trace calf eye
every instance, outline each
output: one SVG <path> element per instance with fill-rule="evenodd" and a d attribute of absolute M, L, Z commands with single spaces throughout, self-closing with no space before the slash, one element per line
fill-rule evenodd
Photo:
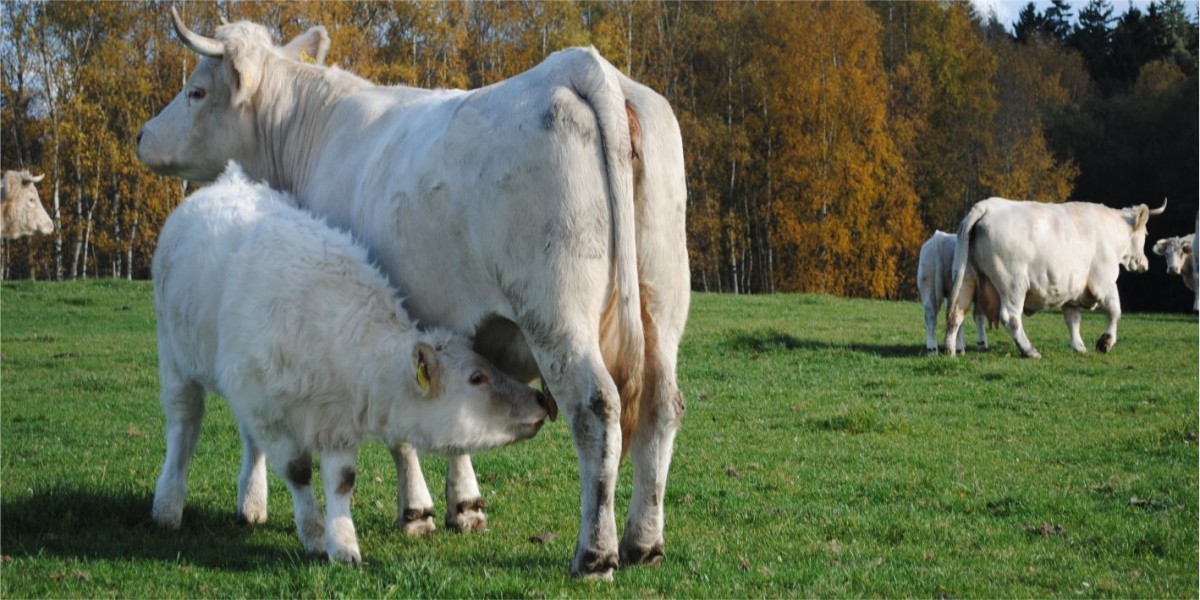
<path fill-rule="evenodd" d="M 202 88 L 191 88 L 187 94 L 187 98 L 191 100 L 198 100 L 203 99 L 206 95 L 206 91 Z"/>
<path fill-rule="evenodd" d="M 469 383 L 474 386 L 482 385 L 488 383 L 489 379 L 488 379 L 487 375 L 481 372 L 475 372 L 471 374 L 469 379 Z"/>

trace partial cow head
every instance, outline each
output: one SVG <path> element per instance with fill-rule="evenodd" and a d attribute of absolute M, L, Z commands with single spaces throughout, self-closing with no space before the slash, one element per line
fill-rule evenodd
<path fill-rule="evenodd" d="M 323 64 L 331 40 L 323 27 L 313 27 L 284 46 L 275 46 L 265 27 L 244 21 L 217 27 L 214 38 L 205 37 L 188 30 L 172 6 L 171 14 L 175 30 L 184 45 L 204 58 L 192 73 L 182 90 L 164 110 L 144 125 L 138 135 L 137 154 L 140 160 L 156 172 L 198 182 L 209 182 L 222 172 L 231 159 L 246 166 L 261 163 L 261 140 L 256 129 L 257 105 L 254 99 L 272 84 L 266 71 L 280 60 Z"/>
<path fill-rule="evenodd" d="M 1193 251 L 1193 236 L 1181 236 L 1177 237 L 1159 239 L 1152 249 L 1154 253 L 1165 258 L 1167 263 L 1167 272 L 1171 274 L 1180 275 Z"/>
<path fill-rule="evenodd" d="M 389 422 L 402 425 L 402 430 L 388 431 L 389 441 L 406 441 L 421 449 L 450 454 L 470 453 L 508 444 L 531 437 L 537 433 L 547 417 L 553 420 L 557 417 L 557 406 L 551 398 L 501 372 L 473 350 L 462 336 L 439 330 L 420 332 L 412 347 L 408 366 L 397 371 L 403 381 L 393 382 L 394 410 L 401 412 Z"/>
<path fill-rule="evenodd" d="M 35 177 L 27 170 L 20 171 L 4 171 L 3 181 L 0 185 L 0 237 L 7 240 L 33 235 L 45 235 L 54 232 L 54 224 L 41 203 L 36 184 L 44 178 L 44 174 Z"/>
<path fill-rule="evenodd" d="M 1130 225 L 1132 230 L 1129 245 L 1121 259 L 1121 263 L 1129 272 L 1140 273 L 1145 272 L 1149 265 L 1148 260 L 1144 252 L 1145 241 L 1147 234 L 1146 226 L 1149 218 L 1163 213 L 1168 205 L 1165 198 L 1163 205 L 1157 209 L 1150 209 L 1146 204 L 1130 207 L 1120 210 L 1126 221 Z"/>

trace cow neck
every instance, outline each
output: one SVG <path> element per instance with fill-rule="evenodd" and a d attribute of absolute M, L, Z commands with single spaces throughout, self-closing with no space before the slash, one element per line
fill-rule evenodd
<path fill-rule="evenodd" d="M 291 192 L 303 200 L 303 191 L 318 159 L 322 156 L 324 143 L 329 137 L 326 130 L 332 110 L 338 101 L 358 89 L 372 84 L 349 73 L 337 69 L 297 64 L 283 59 L 271 58 L 276 63 L 263 70 L 271 75 L 263 81 L 260 94 L 273 100 L 260 104 L 265 107 L 259 114 L 258 131 L 264 150 L 263 162 L 267 180 L 274 187 Z"/>

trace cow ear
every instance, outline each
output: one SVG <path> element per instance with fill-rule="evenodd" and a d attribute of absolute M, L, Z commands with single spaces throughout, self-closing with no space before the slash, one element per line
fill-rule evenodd
<path fill-rule="evenodd" d="M 1182 244 L 1182 248 L 1184 252 L 1191 252 L 1193 249 L 1193 239 L 1190 237 L 1184 237 Z"/>
<path fill-rule="evenodd" d="M 330 47 L 330 38 L 324 26 L 315 26 L 295 38 L 282 48 L 283 53 L 288 57 L 297 61 L 309 64 L 323 65 Z"/>
<path fill-rule="evenodd" d="M 1152 250 L 1155 255 L 1163 256 L 1168 240 L 1166 239 L 1159 239 L 1155 244 Z"/>
<path fill-rule="evenodd" d="M 239 107 L 249 102 L 262 81 L 262 75 L 266 52 L 261 46 L 238 39 L 226 40 L 224 62 L 228 67 L 229 82 L 231 93 L 231 102 L 234 107 Z"/>
<path fill-rule="evenodd" d="M 413 362 L 415 382 L 427 398 L 433 397 L 437 392 L 440 379 L 440 368 L 435 349 L 419 341 L 413 349 Z"/>
<path fill-rule="evenodd" d="M 1137 231 L 1144 227 L 1148 221 L 1150 214 L 1150 210 L 1148 206 L 1144 205 L 1138 205 L 1137 210 L 1136 218 L 1133 230 Z"/>

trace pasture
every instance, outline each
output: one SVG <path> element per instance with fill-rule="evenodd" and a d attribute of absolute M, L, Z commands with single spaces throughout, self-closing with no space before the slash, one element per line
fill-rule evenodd
<path fill-rule="evenodd" d="M 150 521 L 150 502 L 164 449 L 162 412 L 158 405 L 154 324 L 150 282 L 91 281 L 59 284 L 4 281 L 0 296 L 0 555 L 0 597 L 862 597 L 1195 597 L 1198 587 L 1197 321 L 1195 315 L 1127 314 L 1121 323 L 1119 343 L 1111 354 L 1074 354 L 1058 312 L 1044 312 L 1026 320 L 1027 332 L 1046 358 L 1022 361 L 1005 331 L 991 331 L 993 350 L 954 359 L 924 356 L 921 308 L 917 303 L 850 300 L 821 296 L 738 297 L 697 294 L 680 354 L 680 382 L 689 406 L 677 442 L 667 494 L 666 557 L 661 567 L 618 571 L 612 584 L 574 581 L 566 575 L 579 517 L 577 470 L 567 424 L 558 420 L 529 442 L 473 457 L 489 513 L 490 532 L 456 535 L 443 528 L 445 460 L 429 456 L 422 462 L 438 511 L 439 532 L 427 539 L 409 539 L 393 529 L 395 473 L 384 446 L 371 442 L 361 453 L 354 512 L 365 563 L 360 569 L 307 558 L 295 536 L 290 497 L 272 472 L 269 523 L 251 528 L 233 522 L 240 443 L 225 402 L 212 397 L 192 472 L 182 531 L 159 532 Z M 1089 349 L 1103 328 L 1103 315 L 1087 313 L 1082 328 Z M 630 494 L 627 461 L 617 491 L 619 528 Z"/>

